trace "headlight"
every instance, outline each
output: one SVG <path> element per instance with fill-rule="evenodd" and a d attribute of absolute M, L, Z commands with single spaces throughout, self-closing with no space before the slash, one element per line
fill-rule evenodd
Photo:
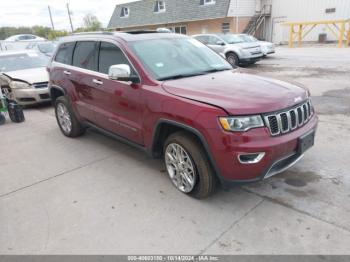
<path fill-rule="evenodd" d="M 23 82 L 17 81 L 14 81 L 10 82 L 10 88 L 17 89 L 24 89 L 33 88 L 30 85 L 30 84 Z"/>
<path fill-rule="evenodd" d="M 259 127 L 263 127 L 264 123 L 261 117 L 262 116 L 256 115 L 258 116 L 254 116 L 234 117 L 221 117 L 220 116 L 219 121 L 221 125 L 224 130 L 229 131 L 243 132 L 253 128 Z"/>

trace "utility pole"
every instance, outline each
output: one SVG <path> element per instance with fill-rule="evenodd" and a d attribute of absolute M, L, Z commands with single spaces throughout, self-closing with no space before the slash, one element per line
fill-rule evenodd
<path fill-rule="evenodd" d="M 52 15 L 51 10 L 49 5 L 48 8 L 48 9 L 51 22 L 53 32 L 54 31 L 55 31 L 54 25 L 52 17 Z"/>
<path fill-rule="evenodd" d="M 70 22 L 71 30 L 73 34 L 74 31 L 72 22 L 71 15 L 69 7 L 69 3 L 67 3 L 66 6 L 67 6 L 67 10 Z"/>

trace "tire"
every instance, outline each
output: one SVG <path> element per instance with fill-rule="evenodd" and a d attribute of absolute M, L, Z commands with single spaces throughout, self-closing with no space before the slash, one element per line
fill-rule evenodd
<path fill-rule="evenodd" d="M 239 58 L 236 54 L 231 52 L 232 53 L 228 53 L 226 57 L 226 59 L 231 65 L 235 67 L 239 65 Z"/>
<path fill-rule="evenodd" d="M 199 199 L 205 198 L 212 194 L 216 190 L 217 179 L 205 153 L 204 149 L 194 136 L 185 132 L 178 132 L 171 135 L 166 139 L 163 150 L 164 160 L 167 172 L 172 182 L 178 190 L 192 197 Z M 189 168 L 185 168 L 182 166 L 183 170 L 190 170 L 192 165 L 193 170 L 193 185 L 187 187 L 187 188 L 180 186 L 180 184 L 186 184 L 182 181 L 188 181 L 178 174 L 179 167 L 174 164 L 169 156 L 174 152 L 176 152 L 174 146 L 180 146 L 180 150 L 183 149 L 188 156 L 188 158 L 184 157 L 183 159 L 186 159 L 186 164 Z M 182 182 L 178 183 L 179 177 Z M 188 185 L 191 183 L 185 183 Z M 189 165 L 190 161 L 191 165 Z"/>
<path fill-rule="evenodd" d="M 5 116 L 4 115 L 0 113 L 0 125 L 1 125 L 5 124 L 6 120 Z"/>
<path fill-rule="evenodd" d="M 79 122 L 76 117 L 69 103 L 67 98 L 63 96 L 56 98 L 55 105 L 55 111 L 56 119 L 61 131 L 65 136 L 73 138 L 76 137 L 83 135 L 86 129 Z M 65 110 L 64 115 L 62 115 L 62 111 L 60 110 Z"/>

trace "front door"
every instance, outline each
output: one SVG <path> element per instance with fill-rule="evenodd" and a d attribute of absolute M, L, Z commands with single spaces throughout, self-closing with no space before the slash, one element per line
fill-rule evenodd
<path fill-rule="evenodd" d="M 100 81 L 97 97 L 99 97 L 103 104 L 100 108 L 96 115 L 96 121 L 102 125 L 102 127 L 105 126 L 111 131 L 131 141 L 139 144 L 143 144 L 142 133 L 142 121 L 141 92 L 140 84 L 134 84 L 130 82 L 125 82 L 108 79 L 108 70 L 111 65 L 126 64 L 131 67 L 132 74 L 136 74 L 134 68 L 118 45 L 110 42 L 101 42 L 99 52 L 99 59 L 98 70 L 102 77 L 96 80 Z"/>
<path fill-rule="evenodd" d="M 225 43 L 219 38 L 215 36 L 209 36 L 208 42 L 208 46 L 218 53 L 223 53 L 225 48 Z"/>

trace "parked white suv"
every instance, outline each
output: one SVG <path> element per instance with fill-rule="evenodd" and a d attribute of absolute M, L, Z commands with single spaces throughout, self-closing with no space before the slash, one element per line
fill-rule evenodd
<path fill-rule="evenodd" d="M 247 42 L 252 43 L 259 44 L 261 48 L 262 52 L 264 55 L 264 56 L 275 53 L 275 44 L 270 42 L 265 41 L 261 41 L 254 37 L 254 36 L 246 34 L 240 34 L 239 36 Z"/>
<path fill-rule="evenodd" d="M 233 34 L 202 34 L 192 36 L 199 41 L 205 44 L 227 59 L 230 64 L 235 66 L 240 65 L 249 64 L 253 64 L 261 59 L 263 56 L 260 45 L 256 43 L 251 43 L 245 42 L 242 38 L 237 35 Z"/>

